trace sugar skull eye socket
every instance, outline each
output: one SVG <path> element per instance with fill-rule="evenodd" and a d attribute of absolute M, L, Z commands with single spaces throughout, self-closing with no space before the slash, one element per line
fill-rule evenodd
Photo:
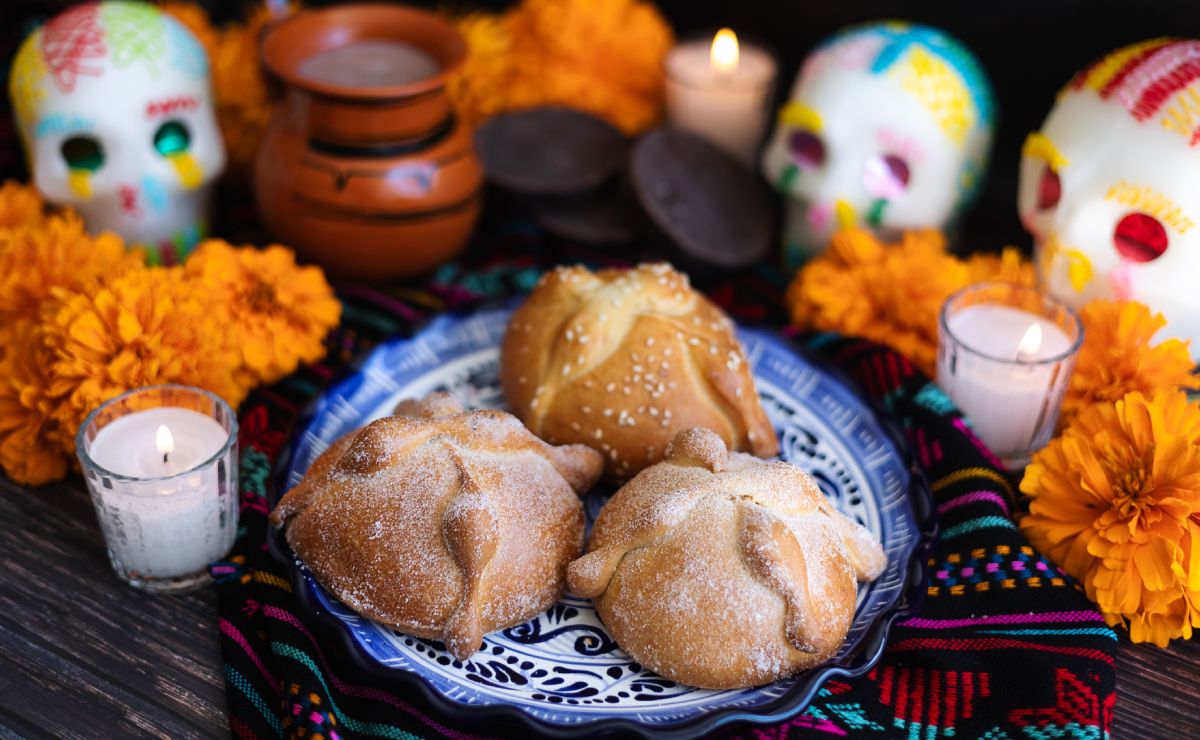
<path fill-rule="evenodd" d="M 1055 207 L 1060 202 L 1062 190 L 1060 177 L 1054 169 L 1047 164 L 1044 169 L 1039 184 L 1037 206 L 1039 210 L 1047 210 Z"/>
<path fill-rule="evenodd" d="M 165 157 L 183 153 L 187 151 L 190 145 L 190 135 L 186 127 L 178 121 L 168 121 L 161 124 L 154 134 L 154 145 L 157 152 Z"/>
<path fill-rule="evenodd" d="M 1169 244 L 1168 236 L 1164 227 L 1156 218 L 1142 212 L 1132 212 L 1120 219 L 1115 228 L 1113 238 L 1115 248 L 1122 256 L 1133 261 L 1143 263 L 1153 261 L 1165 253 Z"/>
<path fill-rule="evenodd" d="M 806 168 L 813 168 L 821 166 L 824 162 L 826 157 L 825 146 L 819 137 L 811 131 L 799 130 L 792 133 L 789 141 L 792 159 L 798 166 Z"/>
<path fill-rule="evenodd" d="M 863 185 L 870 195 L 878 199 L 891 199 L 900 195 L 907 189 L 910 178 L 910 170 L 907 162 L 900 156 L 894 154 L 874 155 L 868 159 L 864 168 L 863 177 Z"/>
<path fill-rule="evenodd" d="M 61 146 L 61 153 L 68 166 L 72 170 L 94 172 L 100 169 L 103 165 L 105 157 L 103 148 L 98 140 L 90 136 L 74 136 L 65 140 Z"/>

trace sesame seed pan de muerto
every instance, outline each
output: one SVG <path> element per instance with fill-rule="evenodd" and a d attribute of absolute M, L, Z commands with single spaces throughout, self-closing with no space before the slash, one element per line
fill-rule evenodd
<path fill-rule="evenodd" d="M 713 430 L 730 448 L 769 458 L 779 451 L 774 431 L 760 403 L 746 358 L 729 318 L 713 303 L 690 287 L 687 277 L 666 264 L 644 264 L 630 270 L 608 269 L 594 273 L 583 267 L 561 267 L 546 274 L 510 320 L 502 343 L 500 377 L 507 405 L 536 435 L 552 443 L 583 443 L 604 453 L 607 479 L 620 482 L 659 460 L 672 437 L 683 428 L 703 427 Z"/>
<path fill-rule="evenodd" d="M 682 430 L 670 444 L 663 461 L 642 471 L 608 500 L 593 527 L 587 554 L 569 564 L 568 583 L 571 592 L 592 599 L 603 622 L 618 644 L 642 665 L 680 683 L 703 688 L 726 689 L 753 686 L 777 680 L 829 660 L 843 643 L 854 616 L 858 581 L 874 580 L 886 566 L 886 554 L 868 531 L 833 508 L 810 475 L 784 461 L 763 461 L 746 454 L 728 452 L 721 438 L 707 429 Z"/>
<path fill-rule="evenodd" d="M 581 445 L 554 447 L 533 436 L 512 414 L 494 410 L 465 411 L 449 394 L 435 394 L 424 399 L 403 401 L 395 412 L 339 439 L 313 463 L 300 484 L 285 494 L 271 515 L 271 522 L 285 529 L 287 541 L 324 587 L 357 613 L 409 634 L 444 641 L 450 654 L 464 660 L 478 650 L 485 633 L 522 623 L 550 607 L 564 592 L 566 565 L 580 553 L 584 537 L 584 513 L 579 497 L 597 482 L 604 464 L 598 452 Z"/>

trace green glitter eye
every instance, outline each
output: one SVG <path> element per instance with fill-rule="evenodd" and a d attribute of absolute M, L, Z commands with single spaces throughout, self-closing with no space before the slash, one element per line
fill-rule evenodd
<path fill-rule="evenodd" d="M 70 169 L 94 172 L 100 169 L 104 162 L 104 151 L 98 140 L 89 136 L 74 136 L 64 141 L 61 147 L 62 156 Z"/>
<path fill-rule="evenodd" d="M 188 130 L 182 123 L 175 121 L 169 121 L 161 125 L 154 134 L 154 147 L 160 155 L 166 157 L 186 152 L 190 144 L 190 136 Z"/>

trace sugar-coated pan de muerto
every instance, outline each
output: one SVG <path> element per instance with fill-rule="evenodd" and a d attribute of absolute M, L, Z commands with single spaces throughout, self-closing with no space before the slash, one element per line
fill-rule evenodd
<path fill-rule="evenodd" d="M 854 615 L 858 580 L 874 580 L 887 564 L 882 549 L 867 530 L 837 511 L 821 493 L 812 477 L 790 464 L 728 452 L 721 438 L 707 429 L 682 430 L 671 443 L 663 462 L 644 470 L 609 499 L 593 527 L 587 554 L 571 563 L 567 574 L 570 591 L 594 600 L 598 613 L 617 642 L 639 663 L 679 683 L 706 688 L 725 689 L 765 684 L 828 660 L 842 644 Z"/>
<path fill-rule="evenodd" d="M 324 587 L 360 614 L 415 636 L 443 640 L 451 654 L 463 660 L 479 649 L 484 634 L 524 622 L 552 605 L 564 590 L 566 565 L 581 552 L 585 520 L 579 496 L 596 483 L 603 468 L 600 454 L 582 445 L 555 447 L 538 439 L 510 414 L 493 410 L 465 411 L 450 395 L 436 394 L 420 401 L 403 401 L 394 413 L 340 439 L 314 462 L 302 482 L 283 497 L 270 517 L 275 526 L 285 527 L 287 541 Z"/>
<path fill-rule="evenodd" d="M 769 458 L 779 450 L 774 431 L 760 403 L 745 354 L 734 333 L 732 322 L 717 306 L 689 286 L 688 277 L 665 264 L 645 264 L 629 270 L 608 269 L 594 273 L 583 267 L 561 267 L 546 274 L 509 322 L 502 344 L 500 379 L 508 406 L 535 434 L 553 443 L 584 443 L 605 453 L 608 478 L 623 481 L 659 460 L 674 434 L 683 428 L 706 427 L 717 433 L 729 447 Z"/>

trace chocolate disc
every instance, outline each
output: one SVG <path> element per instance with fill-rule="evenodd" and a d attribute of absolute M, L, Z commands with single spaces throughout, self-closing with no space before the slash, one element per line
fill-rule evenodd
<path fill-rule="evenodd" d="M 547 231 L 561 238 L 585 244 L 627 244 L 637 237 L 636 227 L 640 215 L 637 203 L 625 179 L 621 178 L 616 184 L 582 198 L 564 199 L 544 198 L 532 207 L 535 219 Z"/>
<path fill-rule="evenodd" d="M 757 179 L 733 158 L 698 136 L 669 128 L 660 128 L 642 137 L 633 148 L 631 176 L 637 198 L 652 222 L 680 253 L 682 261 L 724 268 L 737 268 L 749 265 L 764 257 L 771 249 L 774 221 L 770 195 Z"/>
<path fill-rule="evenodd" d="M 476 131 L 475 142 L 489 180 L 500 187 L 526 195 L 567 195 L 581 193 L 603 185 L 624 167 L 628 143 L 617 129 L 595 117 L 568 108 L 544 107 L 495 115 Z"/>

